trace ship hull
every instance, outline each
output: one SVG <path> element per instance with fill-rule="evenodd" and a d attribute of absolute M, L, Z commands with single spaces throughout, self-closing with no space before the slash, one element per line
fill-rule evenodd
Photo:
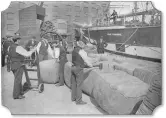
<path fill-rule="evenodd" d="M 112 27 L 108 28 L 110 27 L 97 27 L 91 28 L 88 30 L 84 30 L 85 36 L 90 37 L 90 39 L 99 40 L 102 35 L 105 42 L 106 41 L 108 44 L 107 48 L 106 46 L 106 51 L 108 52 L 115 53 L 120 55 L 143 59 L 150 60 L 154 61 L 161 62 L 162 57 L 161 40 L 161 26 L 155 27 L 141 27 L 136 28 Z"/>

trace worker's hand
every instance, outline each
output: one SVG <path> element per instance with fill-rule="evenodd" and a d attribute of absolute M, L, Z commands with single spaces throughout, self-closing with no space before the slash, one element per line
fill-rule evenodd
<path fill-rule="evenodd" d="M 37 46 L 36 45 L 37 50 L 38 54 L 41 46 L 41 42 L 39 42 Z"/>

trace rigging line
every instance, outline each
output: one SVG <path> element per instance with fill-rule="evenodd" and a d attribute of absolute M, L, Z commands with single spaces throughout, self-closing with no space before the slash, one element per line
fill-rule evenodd
<path fill-rule="evenodd" d="M 130 36 L 118 49 L 119 50 L 122 46 L 126 44 L 126 41 L 127 43 L 130 39 L 131 41 L 132 36 L 137 32 L 138 28 L 137 26 L 137 28 Z"/>

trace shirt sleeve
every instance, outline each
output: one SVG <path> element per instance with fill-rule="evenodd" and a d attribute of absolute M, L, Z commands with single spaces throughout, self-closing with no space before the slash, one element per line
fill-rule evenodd
<path fill-rule="evenodd" d="M 92 67 L 92 65 L 90 61 L 89 62 L 89 57 L 88 57 L 86 52 L 84 50 L 81 50 L 80 49 L 79 54 L 87 65 L 90 67 Z"/>
<path fill-rule="evenodd" d="M 40 49 L 41 45 L 41 42 L 38 43 L 39 46 L 37 46 L 37 53 L 39 54 Z"/>
<path fill-rule="evenodd" d="M 51 48 L 51 47 L 48 43 L 48 50 L 47 50 L 49 54 L 49 56 L 50 54 L 52 58 L 54 58 L 53 51 Z"/>
<path fill-rule="evenodd" d="M 17 46 L 16 49 L 16 53 L 20 54 L 20 55 L 28 57 L 29 56 L 31 56 L 31 52 L 26 51 L 22 46 Z"/>

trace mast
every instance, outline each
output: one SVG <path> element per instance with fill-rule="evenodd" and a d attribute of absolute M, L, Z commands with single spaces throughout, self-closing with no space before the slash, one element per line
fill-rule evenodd
<path fill-rule="evenodd" d="M 134 5 L 133 13 L 136 14 L 138 9 L 139 9 L 136 1 L 135 0 Z M 134 14 L 133 18 L 134 22 L 136 20 L 136 16 Z"/>

